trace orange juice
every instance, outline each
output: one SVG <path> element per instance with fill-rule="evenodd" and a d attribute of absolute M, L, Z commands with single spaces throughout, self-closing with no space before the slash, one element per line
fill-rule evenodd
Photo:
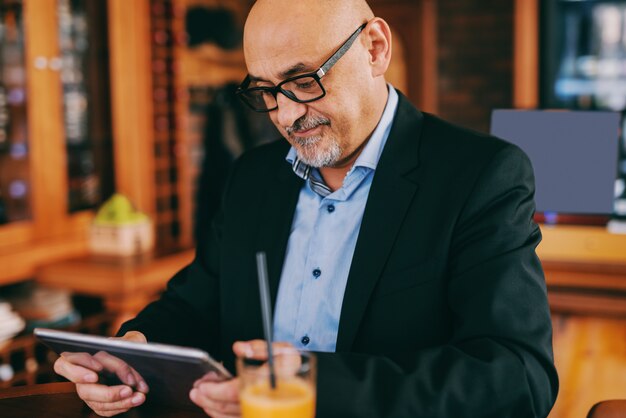
<path fill-rule="evenodd" d="M 268 381 L 259 382 L 246 386 L 242 391 L 240 395 L 240 399 L 242 418 L 314 418 L 315 414 L 315 394 L 313 389 L 310 384 L 301 379 L 290 379 L 288 380 L 278 380 L 276 389 L 271 389 Z"/>

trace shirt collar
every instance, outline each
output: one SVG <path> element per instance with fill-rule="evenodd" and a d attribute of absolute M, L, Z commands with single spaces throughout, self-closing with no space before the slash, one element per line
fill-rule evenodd
<path fill-rule="evenodd" d="M 392 85 L 388 84 L 388 97 L 386 105 L 380 120 L 367 143 L 357 158 L 350 172 L 356 167 L 366 167 L 375 170 L 389 135 L 398 104 L 398 95 Z M 295 173 L 300 177 L 306 180 L 310 177 L 311 167 L 305 164 L 297 158 L 297 153 L 294 147 L 291 147 L 286 157 L 286 161 L 290 163 Z"/>

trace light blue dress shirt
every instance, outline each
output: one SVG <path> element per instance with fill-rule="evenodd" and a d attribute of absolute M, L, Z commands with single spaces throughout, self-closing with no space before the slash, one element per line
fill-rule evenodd
<path fill-rule="evenodd" d="M 390 131 L 398 102 L 398 95 L 392 86 L 388 85 L 388 100 L 380 121 L 363 150 L 346 176 L 341 188 L 324 197 L 312 190 L 310 180 L 306 181 L 301 189 L 289 237 L 276 303 L 274 319 L 274 341 L 287 341 L 302 349 L 313 351 L 335 352 L 341 310 L 350 267 L 367 199 L 377 165 Z M 296 168 L 296 151 L 292 148 L 285 159 Z M 317 169 L 310 169 L 310 176 L 319 180 L 321 177 Z"/>

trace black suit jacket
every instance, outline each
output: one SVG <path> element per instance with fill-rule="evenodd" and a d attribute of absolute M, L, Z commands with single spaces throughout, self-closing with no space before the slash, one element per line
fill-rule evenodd
<path fill-rule="evenodd" d="M 399 106 L 370 190 L 344 296 L 337 342 L 337 353 L 318 353 L 318 417 L 545 417 L 554 403 L 559 385 L 552 358 L 551 327 L 544 276 L 535 249 L 542 236 L 533 219 L 534 182 L 531 165 L 522 150 L 503 141 L 456 127 L 415 109 L 401 94 Z M 222 209 L 213 225 L 210 239 L 198 249 L 195 261 L 172 279 L 165 294 L 121 329 L 142 331 L 150 340 L 202 347 L 233 368 L 232 342 L 263 337 L 254 254 L 259 250 L 267 251 L 272 301 L 276 298 L 283 259 L 302 182 L 284 159 L 289 145 L 283 140 L 248 152 L 236 162 L 224 194 Z M 340 230 L 333 239 L 342 239 Z"/>

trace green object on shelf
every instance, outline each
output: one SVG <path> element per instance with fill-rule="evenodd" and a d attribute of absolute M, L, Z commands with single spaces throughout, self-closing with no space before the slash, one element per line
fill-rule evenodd
<path fill-rule="evenodd" d="M 114 194 L 100 207 L 94 220 L 94 224 L 99 225 L 126 225 L 144 222 L 149 220 L 147 215 L 134 209 L 132 204 L 128 198 L 121 194 Z"/>

